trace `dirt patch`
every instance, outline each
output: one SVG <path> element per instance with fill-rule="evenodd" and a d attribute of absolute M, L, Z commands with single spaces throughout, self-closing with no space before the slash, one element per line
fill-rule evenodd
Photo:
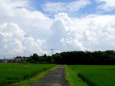
<path fill-rule="evenodd" d="M 60 66 L 54 70 L 50 72 L 43 78 L 37 83 L 35 83 L 32 85 L 30 86 L 68 86 L 68 85 L 65 79 L 64 66 L 65 65 L 62 65 Z"/>

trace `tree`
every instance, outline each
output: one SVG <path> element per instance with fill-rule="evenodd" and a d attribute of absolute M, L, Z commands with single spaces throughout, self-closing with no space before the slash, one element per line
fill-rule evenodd
<path fill-rule="evenodd" d="M 31 58 L 36 61 L 39 61 L 39 57 L 35 52 Z"/>

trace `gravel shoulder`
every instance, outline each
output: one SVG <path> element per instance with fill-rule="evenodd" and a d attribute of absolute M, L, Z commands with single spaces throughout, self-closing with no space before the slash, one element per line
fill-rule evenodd
<path fill-rule="evenodd" d="M 65 79 L 64 66 L 65 65 L 60 65 L 59 67 L 54 70 L 50 72 L 43 78 L 38 82 L 31 85 L 32 86 L 68 86 L 68 85 Z"/>

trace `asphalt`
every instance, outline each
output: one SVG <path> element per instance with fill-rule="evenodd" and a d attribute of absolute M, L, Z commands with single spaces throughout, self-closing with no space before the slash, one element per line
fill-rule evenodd
<path fill-rule="evenodd" d="M 64 66 L 65 65 L 60 65 L 59 67 L 54 70 L 50 72 L 43 78 L 38 82 L 31 85 L 32 86 L 68 86 L 67 81 L 65 79 Z"/>

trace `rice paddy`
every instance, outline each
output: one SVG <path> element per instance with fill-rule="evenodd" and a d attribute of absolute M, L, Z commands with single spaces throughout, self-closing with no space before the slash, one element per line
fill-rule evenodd
<path fill-rule="evenodd" d="M 9 84 L 22 81 L 23 80 L 29 79 L 33 77 L 37 74 L 50 68 L 56 66 L 53 64 L 15 64 L 17 63 L 13 64 L 9 63 L 11 64 L 0 64 L 0 86 L 7 86 L 5 85 Z"/>
<path fill-rule="evenodd" d="M 76 72 L 76 77 L 77 77 L 81 78 L 84 82 L 88 84 L 88 86 L 115 86 L 115 66 L 113 65 L 70 65 L 72 66 L 68 66 L 72 69 L 72 71 Z M 81 86 L 79 85 L 73 85 L 76 86 Z"/>
<path fill-rule="evenodd" d="M 67 66 L 66 64 L 65 68 L 66 78 L 69 82 L 68 82 L 70 86 L 115 86 L 115 81 L 114 83 L 115 79 L 115 66 L 113 65 L 71 65 Z M 0 86 L 5 86 L 9 84 L 19 82 L 24 80 L 28 80 L 33 77 L 37 74 L 38 74 L 55 66 L 57 65 L 53 64 L 22 64 L 12 63 L 8 64 L 7 62 L 7 64 L 1 63 L 0 66 Z"/>

